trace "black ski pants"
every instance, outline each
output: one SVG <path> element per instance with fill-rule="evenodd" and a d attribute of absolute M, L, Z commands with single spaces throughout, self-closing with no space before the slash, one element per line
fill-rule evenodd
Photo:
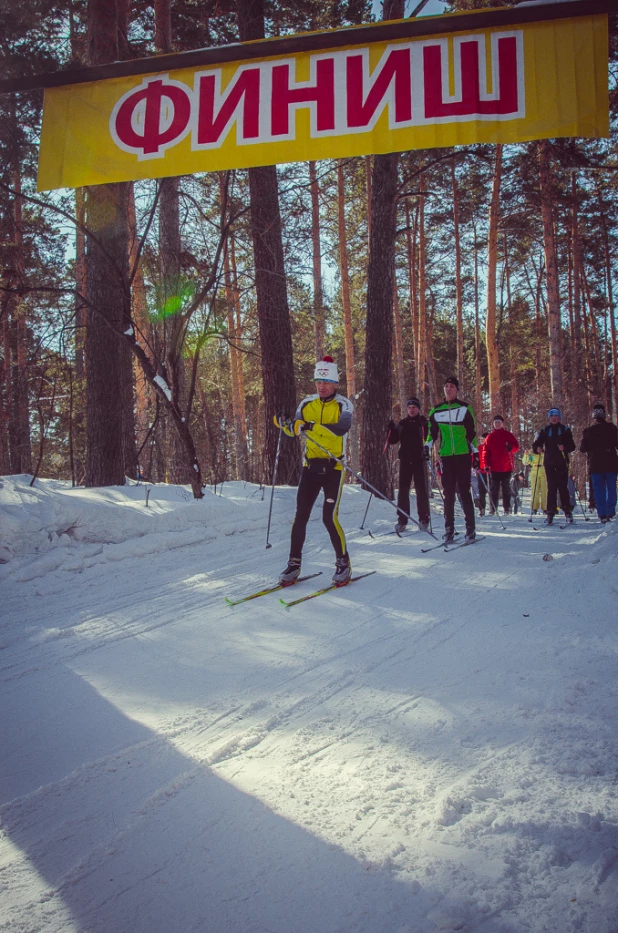
<path fill-rule="evenodd" d="M 445 531 L 449 532 L 454 530 L 454 508 L 456 492 L 459 493 L 465 517 L 466 533 L 472 533 L 475 529 L 475 521 L 474 506 L 471 491 L 471 458 L 470 453 L 449 456 L 441 458 L 442 468 L 442 478 L 444 501 Z"/>
<path fill-rule="evenodd" d="M 423 523 L 429 523 L 430 517 L 429 502 L 425 461 L 421 459 L 414 462 L 400 460 L 399 475 L 399 483 L 397 505 L 403 511 L 398 513 L 398 521 L 405 524 L 408 520 L 407 515 L 411 515 L 410 510 L 410 487 L 413 479 L 416 493 L 418 520 Z"/>
<path fill-rule="evenodd" d="M 571 514 L 572 510 L 570 496 L 568 486 L 568 471 L 566 463 L 555 466 L 544 465 L 547 479 L 547 514 L 551 516 L 555 515 L 557 510 L 557 496 L 559 491 L 560 497 L 561 507 L 566 515 Z"/>
<path fill-rule="evenodd" d="M 346 554 L 346 542 L 344 533 L 338 519 L 339 504 L 343 488 L 345 475 L 343 471 L 334 469 L 325 474 L 320 474 L 304 466 L 297 493 L 297 507 L 291 533 L 290 557 L 300 559 L 306 535 L 306 528 L 312 510 L 320 491 L 324 491 L 322 518 L 338 558 Z"/>
<path fill-rule="evenodd" d="M 497 509 L 501 492 L 505 512 L 510 512 L 511 496 L 511 492 L 510 483 L 512 471 L 502 472 L 492 471 L 491 476 L 491 498 L 494 508 Z"/>

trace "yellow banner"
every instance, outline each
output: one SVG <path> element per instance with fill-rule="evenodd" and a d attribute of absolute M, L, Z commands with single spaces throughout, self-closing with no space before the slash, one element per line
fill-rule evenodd
<path fill-rule="evenodd" d="M 278 163 L 478 143 L 505 143 L 564 136 L 596 137 L 609 135 L 608 92 L 608 31 L 606 14 L 441 35 L 240 62 L 149 75 L 142 78 L 116 78 L 46 90 L 38 178 L 39 190 L 188 174 Z"/>

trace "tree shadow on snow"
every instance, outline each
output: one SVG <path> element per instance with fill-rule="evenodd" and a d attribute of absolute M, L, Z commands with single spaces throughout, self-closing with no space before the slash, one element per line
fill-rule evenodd
<path fill-rule="evenodd" d="M 426 913 L 436 901 L 436 894 L 396 880 L 386 872 L 370 869 L 336 846 L 323 841 L 216 776 L 211 769 L 184 756 L 165 739 L 125 716 L 76 674 L 59 666 L 39 691 L 24 687 L 12 692 L 13 705 L 11 730 L 3 723 L 5 791 L 21 791 L 0 809 L 3 829 L 28 861 L 13 857 L 11 878 L 34 893 L 4 917 L 17 929 L 22 923 L 40 932 L 56 929 L 52 907 L 60 901 L 71 913 L 77 933 L 226 933 L 399 933 L 420 933 L 427 928 Z M 31 879 L 33 868 L 46 887 L 43 898 Z"/>

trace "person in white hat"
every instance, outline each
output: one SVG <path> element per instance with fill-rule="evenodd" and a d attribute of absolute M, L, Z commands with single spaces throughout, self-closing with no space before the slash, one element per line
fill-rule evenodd
<path fill-rule="evenodd" d="M 324 492 L 322 518 L 336 553 L 336 567 L 332 582 L 341 586 L 349 582 L 351 575 L 351 566 L 344 533 L 338 518 L 339 505 L 345 478 L 345 470 L 334 458 L 342 459 L 345 449 L 345 437 L 352 424 L 353 406 L 349 399 L 337 392 L 339 377 L 337 366 L 332 357 L 326 356 L 316 363 L 314 374 L 316 393 L 304 398 L 298 406 L 294 420 L 289 422 L 282 416 L 275 416 L 275 424 L 287 434 L 298 436 L 302 433 L 306 440 L 304 463 L 297 494 L 296 512 L 292 527 L 289 562 L 279 578 L 280 583 L 287 585 L 294 582 L 300 574 L 303 548 L 308 520 L 320 491 Z"/>

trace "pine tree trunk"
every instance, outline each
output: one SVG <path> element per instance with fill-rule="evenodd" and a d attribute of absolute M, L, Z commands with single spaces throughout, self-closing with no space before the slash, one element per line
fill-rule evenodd
<path fill-rule="evenodd" d="M 88 187 L 86 194 L 88 226 L 97 239 L 90 238 L 87 247 L 86 271 L 88 308 L 86 318 L 86 381 L 87 443 L 85 483 L 88 487 L 124 484 L 126 470 L 134 465 L 125 461 L 129 445 L 125 440 L 125 432 L 132 432 L 133 410 L 126 410 L 132 378 L 131 362 L 126 349 L 119 337 L 130 323 L 130 289 L 128 279 L 128 238 L 127 234 L 128 190 L 127 182 Z M 101 0 L 89 0 L 89 64 L 99 64 L 118 60 L 118 18 L 116 4 Z"/>
<path fill-rule="evenodd" d="M 10 312 L 14 329 L 15 351 L 12 383 L 15 444 L 11 450 L 12 472 L 32 474 L 32 454 L 30 430 L 29 405 L 28 338 L 26 322 L 26 305 L 21 297 L 20 293 L 25 284 L 25 268 L 22 217 L 21 180 L 21 168 L 16 158 L 13 174 L 15 192 L 18 193 L 14 200 L 13 209 L 13 287 L 18 291 L 10 300 Z"/>
<path fill-rule="evenodd" d="M 396 201 L 398 154 L 375 155 L 372 175 L 371 234 L 368 277 L 365 365 L 365 401 L 363 409 L 362 452 L 363 472 L 366 478 L 384 494 L 391 495 L 391 478 L 386 459 L 383 454 L 385 428 L 391 416 L 392 398 L 392 345 L 393 321 L 394 253 L 396 226 Z"/>
<path fill-rule="evenodd" d="M 476 225 L 474 228 L 474 286 L 475 308 L 475 410 L 477 421 L 481 422 L 483 418 L 482 393 L 481 352 L 480 304 L 479 285 L 478 256 L 478 245 L 476 237 Z"/>
<path fill-rule="evenodd" d="M 345 211 L 345 186 L 343 168 L 343 163 L 339 159 L 337 166 L 338 220 L 339 262 L 342 286 L 342 301 L 346 370 L 346 395 L 355 403 L 357 392 L 356 388 L 354 340 L 350 296 L 349 265 Z M 358 417 L 355 412 L 349 436 L 349 445 L 351 466 L 357 473 L 360 469 L 360 441 Z"/>
<path fill-rule="evenodd" d="M 188 400 L 187 377 L 182 346 L 185 322 L 180 306 L 175 313 L 166 309 L 181 293 L 181 267 L 180 262 L 181 244 L 179 208 L 179 181 L 177 177 L 161 178 L 159 204 L 159 271 L 161 302 L 165 309 L 163 326 L 166 349 L 166 372 L 176 406 L 184 413 Z M 186 462 L 186 452 L 183 439 L 173 427 L 173 416 L 168 411 L 166 417 L 167 423 L 166 438 L 167 442 L 166 461 L 168 481 L 175 484 L 191 483 L 191 464 Z M 155 45 L 158 52 L 167 53 L 173 51 L 170 0 L 154 0 L 155 28 Z"/>
<path fill-rule="evenodd" d="M 451 160 L 451 174 L 453 201 L 454 238 L 455 254 L 456 298 L 456 325 L 457 359 L 457 376 L 463 388 L 465 376 L 464 367 L 464 340 L 463 317 L 463 290 L 461 266 L 461 255 L 459 209 L 459 197 L 455 169 L 455 161 Z"/>
<path fill-rule="evenodd" d="M 123 348 L 119 335 L 127 328 L 130 300 L 128 282 L 128 247 L 127 240 L 128 184 L 114 183 L 87 189 L 88 227 L 97 237 L 89 239 L 87 251 L 87 273 L 86 382 L 87 420 L 85 485 L 89 487 L 125 484 L 125 451 L 123 441 L 126 372 Z"/>
<path fill-rule="evenodd" d="M 291 329 L 283 251 L 277 172 L 275 165 L 249 169 L 251 228 L 255 266 L 255 279 L 259 325 L 265 410 L 266 440 L 265 481 L 270 483 L 274 466 L 278 434 L 272 420 L 278 412 L 293 416 L 296 406 L 296 392 Z M 264 0 L 238 0 L 237 7 L 241 41 L 264 38 Z M 279 465 L 279 483 L 297 484 L 300 466 L 300 450 L 297 442 L 286 439 L 286 443 L 282 444 Z"/>
<path fill-rule="evenodd" d="M 429 389 L 427 352 L 428 342 L 427 298 L 426 277 L 426 250 L 425 227 L 425 185 L 424 176 L 421 174 L 419 184 L 420 195 L 419 200 L 418 229 L 418 307 L 417 372 L 419 399 L 424 410 L 429 410 L 431 406 L 431 401 Z"/>
<path fill-rule="evenodd" d="M 606 317 L 609 321 L 611 341 L 612 376 L 610 382 L 609 391 L 611 402 L 611 415 L 615 423 L 618 419 L 618 382 L 617 371 L 618 367 L 616 323 L 613 294 L 612 268 L 609 241 L 606 208 L 598 182 L 596 187 L 600 213 L 603 240 L 607 296 Z"/>
<path fill-rule="evenodd" d="M 311 201 L 312 257 L 313 284 L 315 360 L 319 360 L 324 356 L 326 339 L 325 324 L 325 315 L 322 280 L 322 262 L 320 232 L 319 197 L 319 188 L 316 170 L 316 165 L 314 161 L 309 161 L 309 170 Z"/>
<path fill-rule="evenodd" d="M 500 405 L 500 378 L 499 355 L 497 336 L 497 309 L 496 300 L 498 249 L 498 232 L 500 209 L 500 195 L 502 168 L 502 144 L 496 144 L 495 151 L 494 172 L 489 217 L 488 246 L 487 291 L 487 304 L 485 334 L 487 353 L 490 409 L 495 412 Z"/>
<path fill-rule="evenodd" d="M 539 164 L 539 177 L 541 200 L 541 209 L 547 285 L 548 327 L 550 359 L 551 392 L 553 404 L 560 406 L 562 402 L 562 355 L 558 273 L 553 214 L 553 197 L 549 153 L 549 141 L 543 140 L 538 144 Z"/>
<path fill-rule="evenodd" d="M 243 325 L 241 311 L 240 293 L 238 281 L 235 247 L 235 236 L 232 230 L 229 237 L 230 248 L 230 257 L 235 315 L 235 329 L 237 344 L 237 369 L 239 412 L 243 446 L 247 465 L 247 479 L 250 479 L 249 462 L 247 440 L 247 423 L 244 381 L 243 361 L 244 355 L 240 349 L 243 336 Z"/>
<path fill-rule="evenodd" d="M 406 381 L 404 359 L 403 336 L 402 322 L 398 295 L 397 282 L 394 282 L 393 297 L 394 337 L 395 347 L 395 354 L 397 370 L 397 378 L 398 398 L 401 409 L 401 418 L 405 417 L 406 413 L 406 401 L 408 396 L 406 386 Z"/>
<path fill-rule="evenodd" d="M 83 230 L 78 227 L 76 231 L 75 285 L 76 289 L 75 312 L 75 376 L 80 380 L 85 377 L 84 356 L 84 346 L 86 318 L 86 239 Z M 76 221 L 83 228 L 86 223 L 86 214 L 85 210 L 86 202 L 84 188 L 78 188 L 75 192 Z"/>
<path fill-rule="evenodd" d="M 575 174 L 572 174 L 572 205 L 571 228 L 572 264 L 573 303 L 572 357 L 574 375 L 579 386 L 581 382 L 581 349 L 581 283 L 583 266 L 579 233 L 577 193 L 577 183 Z"/>
<path fill-rule="evenodd" d="M 414 219 L 411 223 L 409 204 L 407 198 L 405 202 L 407 255 L 409 282 L 409 293 L 412 333 L 414 365 L 412 385 L 416 394 L 420 395 L 420 389 L 418 372 L 418 334 L 419 322 L 417 288 L 417 244 L 418 222 L 418 205 L 414 211 Z"/>
<path fill-rule="evenodd" d="M 239 347 L 239 333 L 237 329 L 236 306 L 236 299 L 230 254 L 232 239 L 231 231 L 224 246 L 224 276 L 227 311 L 230 371 L 230 379 L 232 394 L 232 416 L 236 478 L 242 480 L 248 480 L 248 454 L 243 416 L 242 357 Z M 222 208 L 224 203 L 224 173 L 220 173 L 219 177 L 220 187 L 220 197 Z M 226 218 L 222 217 L 223 223 Z"/>
<path fill-rule="evenodd" d="M 138 238 L 133 185 L 131 184 L 129 191 L 129 213 L 128 217 L 129 233 L 129 255 L 130 271 L 133 276 L 132 293 L 132 312 L 134 324 L 138 333 L 138 338 L 142 344 L 149 359 L 154 365 L 151 328 L 148 312 L 146 292 L 142 262 L 138 257 L 139 238 Z M 140 366 L 135 362 L 134 368 L 135 386 L 137 448 L 141 477 L 149 480 L 153 479 L 147 468 L 147 449 L 144 445 L 150 441 L 149 433 L 155 406 L 154 394 Z"/>
<path fill-rule="evenodd" d="M 376 488 L 390 496 L 392 483 L 387 461 L 383 454 L 385 427 L 390 419 L 392 406 L 392 358 L 393 302 L 398 169 L 399 154 L 374 155 L 371 180 L 370 225 L 370 244 L 368 277 L 365 366 L 365 402 L 363 410 L 362 457 L 364 475 Z M 402 18 L 403 14 L 404 0 L 384 0 L 383 20 Z"/>

